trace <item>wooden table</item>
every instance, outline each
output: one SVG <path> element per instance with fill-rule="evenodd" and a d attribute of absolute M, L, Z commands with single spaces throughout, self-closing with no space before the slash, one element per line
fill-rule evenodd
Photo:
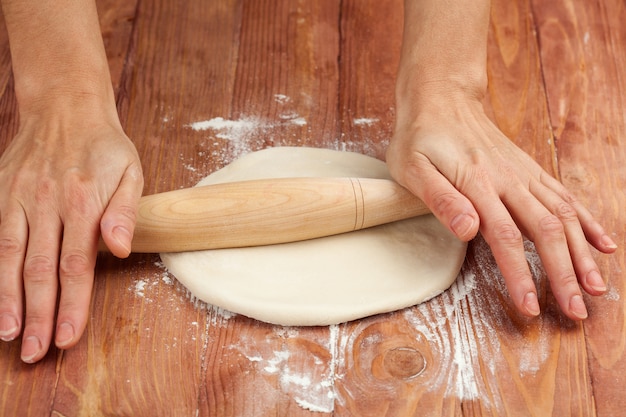
<path fill-rule="evenodd" d="M 157 255 L 134 255 L 124 261 L 105 255 L 99 258 L 89 326 L 78 346 L 65 352 L 54 349 L 37 365 L 25 365 L 19 361 L 20 341 L 0 344 L 1 416 L 311 416 L 329 414 L 340 416 L 626 416 L 626 373 L 624 300 L 626 176 L 626 2 L 618 0 L 496 0 L 493 5 L 489 47 L 489 94 L 486 106 L 492 119 L 514 141 L 568 186 L 606 226 L 620 247 L 614 256 L 596 256 L 610 289 L 605 296 L 588 300 L 591 318 L 578 325 L 560 315 L 532 243 L 527 244 L 527 255 L 539 288 L 543 315 L 537 320 L 524 320 L 514 312 L 488 247 L 480 237 L 471 243 L 460 277 L 448 292 L 420 306 L 335 326 L 315 328 L 290 328 L 268 325 L 196 301 L 163 267 Z M 145 194 L 189 186 L 242 154 L 270 146 L 311 146 L 354 151 L 382 158 L 394 123 L 393 91 L 402 23 L 402 3 L 395 0 L 294 1 L 102 0 L 98 6 L 123 125 L 138 147 L 146 174 Z M 0 30 L 0 149 L 4 149 L 17 130 L 17 112 L 6 32 Z"/>

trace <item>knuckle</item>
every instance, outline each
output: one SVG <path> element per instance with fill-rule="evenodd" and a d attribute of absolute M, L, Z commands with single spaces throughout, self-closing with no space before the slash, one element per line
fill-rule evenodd
<path fill-rule="evenodd" d="M 130 205 L 126 205 L 122 204 L 122 205 L 115 207 L 115 209 L 106 211 L 102 217 L 100 221 L 100 225 L 101 229 L 108 229 L 113 227 L 121 223 L 125 225 L 132 230 L 137 221 L 137 208 Z"/>
<path fill-rule="evenodd" d="M 56 273 L 56 266 L 54 261 L 50 258 L 44 255 L 37 255 L 28 258 L 24 264 L 24 271 L 23 269 L 24 280 L 34 284 L 48 282 L 49 278 Z"/>
<path fill-rule="evenodd" d="M 38 308 L 31 308 L 26 312 L 25 323 L 25 327 L 33 329 L 34 328 L 46 328 L 50 325 L 51 319 L 49 312 Z"/>
<path fill-rule="evenodd" d="M 571 287 L 573 289 L 578 289 L 578 280 L 576 274 L 572 271 L 568 271 L 558 275 L 553 280 L 553 284 L 562 289 Z"/>
<path fill-rule="evenodd" d="M 61 255 L 59 266 L 59 271 L 62 277 L 66 277 L 70 278 L 75 277 L 79 277 L 83 276 L 88 273 L 91 267 L 91 263 L 87 256 L 81 253 L 76 252 L 65 255 Z"/>
<path fill-rule="evenodd" d="M 120 205 L 117 209 L 119 214 L 130 222 L 135 224 L 137 217 L 137 208 L 133 206 L 129 205 Z"/>
<path fill-rule="evenodd" d="M 47 202 L 52 199 L 56 192 L 57 187 L 54 181 L 47 178 L 43 178 L 39 180 L 35 189 L 35 200 L 38 204 L 42 205 L 46 205 Z"/>
<path fill-rule="evenodd" d="M 568 222 L 575 221 L 577 218 L 577 213 L 571 204 L 566 202 L 563 202 L 556 207 L 555 214 L 561 221 Z"/>
<path fill-rule="evenodd" d="M 565 191 L 561 194 L 561 198 L 566 202 L 564 203 L 568 204 L 573 207 L 574 206 L 578 204 L 578 201 L 576 197 L 572 194 L 566 191 Z"/>
<path fill-rule="evenodd" d="M 79 182 L 77 180 L 72 182 L 65 188 L 64 197 L 66 203 L 71 210 L 77 213 L 84 215 L 91 212 L 94 201 L 93 194 L 84 183 Z"/>
<path fill-rule="evenodd" d="M 562 221 L 555 215 L 549 215 L 544 216 L 540 219 L 538 223 L 538 227 L 539 233 L 543 236 L 553 236 L 562 235 L 564 232 L 564 227 Z"/>
<path fill-rule="evenodd" d="M 454 181 L 459 189 L 473 189 L 471 188 L 486 190 L 491 189 L 491 183 L 489 174 L 486 170 L 479 166 L 471 165 L 462 170 L 460 170 L 455 177 L 457 179 Z"/>
<path fill-rule="evenodd" d="M 398 171 L 396 167 L 401 164 L 391 164 L 390 167 L 393 171 L 394 176 L 401 182 L 407 182 L 414 178 L 423 178 L 423 173 L 433 169 L 432 165 L 429 160 L 419 153 L 413 152 L 407 154 L 404 158 L 404 164 L 405 168 Z"/>
<path fill-rule="evenodd" d="M 14 237 L 5 237 L 0 237 L 0 259 L 4 259 L 9 258 L 22 253 L 24 250 L 24 246 L 20 240 Z"/>
<path fill-rule="evenodd" d="M 442 193 L 437 193 L 432 196 L 432 206 L 435 211 L 439 213 L 447 213 L 452 210 L 457 199 L 456 195 L 451 192 L 440 192 Z"/>
<path fill-rule="evenodd" d="M 504 244 L 513 246 L 519 245 L 523 241 L 523 237 L 521 232 L 515 225 L 514 223 L 507 221 L 495 224 L 493 228 L 493 235 L 495 239 Z"/>

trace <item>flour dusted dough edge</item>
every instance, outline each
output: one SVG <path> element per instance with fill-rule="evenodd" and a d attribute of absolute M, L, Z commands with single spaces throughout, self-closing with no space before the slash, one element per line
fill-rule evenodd
<path fill-rule="evenodd" d="M 199 299 L 231 311 L 266 322 L 285 325 L 322 325 L 335 324 L 414 305 L 434 297 L 449 287 L 455 280 L 465 257 L 467 244 L 457 239 L 432 216 L 428 215 L 346 234 L 299 242 L 268 246 L 179 253 L 162 253 L 161 258 L 171 273 Z M 347 177 L 390 178 L 384 162 L 361 154 L 314 148 L 271 148 L 246 155 L 202 180 L 198 185 L 205 185 L 253 179 L 291 177 Z"/>

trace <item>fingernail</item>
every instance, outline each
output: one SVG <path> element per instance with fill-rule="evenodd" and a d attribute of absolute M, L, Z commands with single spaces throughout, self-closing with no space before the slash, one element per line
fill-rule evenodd
<path fill-rule="evenodd" d="M 531 291 L 526 294 L 523 301 L 523 304 L 529 314 L 533 316 L 538 316 L 540 313 L 540 309 L 537 297 L 535 293 Z"/>
<path fill-rule="evenodd" d="M 474 221 L 473 217 L 467 214 L 463 213 L 458 215 L 451 221 L 450 226 L 456 236 L 462 239 L 468 237 L 474 226 Z"/>
<path fill-rule="evenodd" d="M 14 340 L 17 332 L 19 328 L 19 324 L 17 318 L 10 314 L 5 314 L 0 315 L 0 339 L 7 342 Z"/>
<path fill-rule="evenodd" d="M 584 303 L 583 298 L 579 295 L 574 295 L 570 300 L 569 308 L 572 314 L 579 319 L 586 319 L 588 316 L 587 310 Z"/>
<path fill-rule="evenodd" d="M 607 288 L 599 272 L 594 270 L 589 273 L 587 277 L 587 284 L 594 290 L 598 292 L 605 292 Z"/>
<path fill-rule="evenodd" d="M 57 327 L 56 336 L 56 344 L 60 349 L 72 342 L 75 336 L 74 327 L 70 323 L 64 322 Z"/>
<path fill-rule="evenodd" d="M 602 244 L 607 248 L 610 249 L 615 249 L 618 247 L 617 246 L 613 240 L 607 235 L 603 235 L 601 239 Z"/>
<path fill-rule="evenodd" d="M 42 347 L 41 343 L 38 337 L 34 336 L 30 336 L 23 340 L 21 358 L 23 362 L 30 363 L 34 363 L 33 359 L 41 353 Z"/>
<path fill-rule="evenodd" d="M 115 238 L 123 247 L 129 253 L 131 250 L 130 244 L 132 237 L 129 231 L 125 227 L 119 226 L 113 229 L 112 233 Z"/>

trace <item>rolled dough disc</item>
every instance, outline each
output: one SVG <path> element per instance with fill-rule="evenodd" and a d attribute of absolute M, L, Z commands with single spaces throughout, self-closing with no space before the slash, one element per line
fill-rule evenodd
<path fill-rule="evenodd" d="M 355 232 L 301 242 L 257 247 L 161 254 L 162 260 L 172 274 L 198 298 L 213 305 L 266 322 L 284 325 L 322 325 L 335 324 L 376 314 L 396 310 L 428 300 L 448 288 L 456 278 L 463 262 L 467 245 L 457 239 L 431 215 L 427 215 Z M 361 154 L 323 149 L 279 147 L 248 154 L 202 180 L 198 185 L 212 184 L 254 179 L 288 177 L 349 177 L 390 178 L 384 162 Z"/>

